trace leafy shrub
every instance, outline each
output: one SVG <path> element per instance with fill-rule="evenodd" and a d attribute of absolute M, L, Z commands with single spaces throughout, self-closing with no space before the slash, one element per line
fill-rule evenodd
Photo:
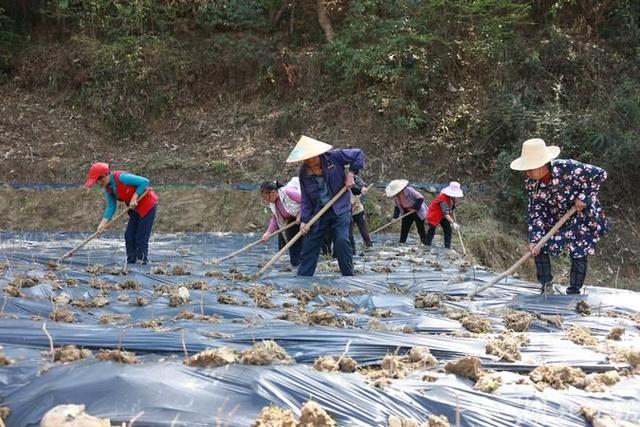
<path fill-rule="evenodd" d="M 2 82 L 8 78 L 15 66 L 15 61 L 17 53 L 22 47 L 24 43 L 24 38 L 13 31 L 14 22 L 6 15 L 4 10 L 0 7 L 0 82 Z"/>
<path fill-rule="evenodd" d="M 487 0 L 471 2 L 464 0 L 443 1 L 421 0 L 352 0 L 343 27 L 326 49 L 326 67 L 335 79 L 343 83 L 342 89 L 350 88 L 357 89 L 375 85 L 376 90 L 371 93 L 370 100 L 377 111 L 384 112 L 389 108 L 396 117 L 396 123 L 409 130 L 419 129 L 429 123 L 427 111 L 431 94 L 447 88 L 447 84 L 459 77 L 459 70 L 466 62 L 486 63 L 501 52 L 515 25 L 526 16 L 526 7 L 501 0 Z"/>

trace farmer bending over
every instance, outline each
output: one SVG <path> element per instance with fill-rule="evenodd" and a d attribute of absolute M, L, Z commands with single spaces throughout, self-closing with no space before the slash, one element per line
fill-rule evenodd
<path fill-rule="evenodd" d="M 351 195 L 345 191 L 311 228 L 307 224 L 344 186 L 351 188 L 354 184 L 354 176 L 364 165 L 364 155 L 360 149 L 333 149 L 330 145 L 305 136 L 302 136 L 288 158 L 286 163 L 303 162 L 299 170 L 299 177 L 302 197 L 300 230 L 306 234 L 304 241 L 297 276 L 313 276 L 315 271 L 321 248 L 327 231 L 332 231 L 334 240 L 334 251 L 342 276 L 353 276 L 353 254 L 349 239 L 349 232 L 351 225 Z M 345 172 L 347 166 L 349 171 Z"/>
<path fill-rule="evenodd" d="M 511 169 L 526 172 L 526 189 L 528 196 L 528 231 L 529 249 L 535 257 L 537 277 L 541 285 L 541 293 L 553 292 L 550 255 L 557 256 L 566 248 L 571 256 L 570 281 L 566 294 L 578 294 L 584 283 L 587 271 L 587 256 L 595 253 L 595 245 L 608 229 L 608 222 L 598 199 L 598 193 L 602 184 L 607 177 L 606 171 L 598 167 L 573 160 L 555 160 L 561 151 L 556 145 L 547 147 L 543 139 L 530 139 L 523 143 L 521 156 L 510 164 Z M 579 211 L 566 222 L 554 237 L 550 239 L 540 251 L 535 250 L 535 245 L 573 205 Z"/>
<path fill-rule="evenodd" d="M 143 198 L 139 199 L 148 187 L 149 179 L 122 171 L 110 171 L 107 163 L 96 162 L 90 168 L 85 187 L 90 189 L 96 182 L 104 188 L 107 204 L 103 217 L 97 228 L 97 232 L 101 233 L 112 219 L 116 209 L 116 201 L 123 201 L 130 209 L 128 213 L 129 219 L 124 237 L 126 246 L 127 264 L 134 264 L 138 259 L 143 265 L 148 263 L 148 243 L 155 217 L 158 200 L 156 193 L 150 190 Z"/>

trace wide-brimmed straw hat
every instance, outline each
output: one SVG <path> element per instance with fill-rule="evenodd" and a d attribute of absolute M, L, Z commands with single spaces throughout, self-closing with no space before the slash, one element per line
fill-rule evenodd
<path fill-rule="evenodd" d="M 402 191 L 408 185 L 409 181 L 405 179 L 397 179 L 390 182 L 385 189 L 385 193 L 387 197 L 393 197 Z"/>
<path fill-rule="evenodd" d="M 442 189 L 441 192 L 442 193 L 451 197 L 463 197 L 463 192 L 461 188 L 460 183 L 455 181 L 451 181 L 448 186 Z"/>
<path fill-rule="evenodd" d="M 512 170 L 525 171 L 540 168 L 559 156 L 560 150 L 559 146 L 546 146 L 544 140 L 538 138 L 526 140 L 522 146 L 521 156 L 511 162 L 510 167 Z"/>
<path fill-rule="evenodd" d="M 330 145 L 312 138 L 303 135 L 298 142 L 290 154 L 286 161 L 288 163 L 292 163 L 306 160 L 324 153 L 334 148 Z"/>

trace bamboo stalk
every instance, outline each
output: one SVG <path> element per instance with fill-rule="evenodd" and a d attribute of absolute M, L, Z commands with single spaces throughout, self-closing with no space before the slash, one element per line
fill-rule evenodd
<path fill-rule="evenodd" d="M 399 217 L 394 219 L 388 223 L 382 226 L 370 233 L 370 235 L 374 234 L 396 223 L 402 219 L 416 212 L 415 210 L 409 210 L 408 212 Z"/>
<path fill-rule="evenodd" d="M 273 258 L 254 275 L 254 279 L 258 278 L 268 270 L 293 244 L 303 236 L 302 230 L 300 230 Z M 307 224 L 307 227 L 310 227 L 321 218 L 324 213 L 329 210 L 334 203 L 349 189 L 345 186 L 326 204 L 322 208 Z"/>
<path fill-rule="evenodd" d="M 511 274 L 525 262 L 528 258 L 532 256 L 532 252 L 528 252 L 517 261 L 517 262 L 504 272 L 490 282 L 469 293 L 468 298 L 472 298 L 479 293 L 493 286 L 501 280 Z M 534 249 L 540 250 L 557 232 L 571 217 L 577 210 L 574 205 L 569 211 L 567 211 L 548 233 L 535 245 Z"/>
<path fill-rule="evenodd" d="M 456 230 L 462 247 L 463 253 L 463 255 L 467 255 L 466 249 L 464 244 L 461 232 L 459 228 Z M 452 216 L 455 222 L 457 223 L 457 222 L 452 212 Z"/>
<path fill-rule="evenodd" d="M 223 257 L 215 260 L 211 263 L 215 265 L 234 257 L 246 251 L 263 242 L 262 238 L 261 238 Z M 296 221 L 291 223 L 280 229 L 268 235 L 268 239 L 296 225 Z"/>
<path fill-rule="evenodd" d="M 105 231 L 109 227 L 114 223 L 121 217 L 132 209 L 128 205 L 127 208 L 122 211 L 114 218 L 106 224 L 103 230 L 99 232 L 97 231 L 95 232 L 82 242 L 72 249 L 66 253 L 56 261 L 56 264 L 60 263 L 64 259 L 72 255 L 78 250 L 84 246 L 90 241 Z M 148 189 L 139 197 L 139 201 L 148 194 L 149 190 Z"/>

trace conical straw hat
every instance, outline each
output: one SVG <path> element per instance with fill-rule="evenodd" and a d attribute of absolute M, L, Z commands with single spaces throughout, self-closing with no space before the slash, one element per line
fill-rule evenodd
<path fill-rule="evenodd" d="M 560 148 L 556 146 L 546 146 L 545 142 L 542 139 L 536 138 L 525 141 L 522 146 L 521 157 L 518 158 L 511 162 L 510 167 L 515 170 L 524 171 L 540 168 L 559 156 Z"/>
<path fill-rule="evenodd" d="M 408 185 L 409 181 L 405 179 L 398 179 L 390 182 L 387 186 L 385 190 L 385 193 L 387 197 L 393 197 L 399 193 Z"/>
<path fill-rule="evenodd" d="M 322 154 L 332 149 L 332 146 L 328 144 L 303 135 L 299 140 L 287 159 L 286 162 L 291 163 L 302 161 Z"/>

